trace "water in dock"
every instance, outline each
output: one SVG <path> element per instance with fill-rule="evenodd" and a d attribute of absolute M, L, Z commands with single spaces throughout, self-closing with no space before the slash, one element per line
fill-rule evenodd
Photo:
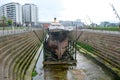
<path fill-rule="evenodd" d="M 33 80 L 117 80 L 115 76 L 105 68 L 102 67 L 94 61 L 89 58 L 86 57 L 82 54 L 78 52 L 77 53 L 77 61 L 76 65 L 71 65 L 73 66 L 69 65 L 47 65 L 45 66 L 42 64 L 43 60 L 43 51 L 41 51 L 41 54 L 39 58 L 35 67 L 36 72 L 38 73 L 37 75 L 33 77 Z"/>

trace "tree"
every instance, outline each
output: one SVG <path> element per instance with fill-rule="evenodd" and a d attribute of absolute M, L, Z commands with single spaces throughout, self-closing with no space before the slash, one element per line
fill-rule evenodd
<path fill-rule="evenodd" d="M 0 27 L 2 27 L 2 23 L 0 23 Z"/>
<path fill-rule="evenodd" d="M 3 18 L 1 19 L 6 20 L 6 17 L 4 16 L 1 17 Z"/>
<path fill-rule="evenodd" d="M 10 19 L 8 19 L 7 22 L 8 25 L 11 26 L 13 21 Z"/>
<path fill-rule="evenodd" d="M 4 33 L 6 21 L 6 17 L 4 16 L 2 16 L 3 26 L 3 35 Z"/>
<path fill-rule="evenodd" d="M 3 24 L 3 28 L 5 26 L 6 22 L 6 17 L 4 16 L 2 16 Z"/>

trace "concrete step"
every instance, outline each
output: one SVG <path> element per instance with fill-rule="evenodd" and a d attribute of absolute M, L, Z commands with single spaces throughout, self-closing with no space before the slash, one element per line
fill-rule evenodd
<path fill-rule="evenodd" d="M 10 36 L 4 36 L 4 37 L 0 39 L 1 40 L 0 43 L 0 48 L 12 42 L 13 41 L 17 40 L 15 39 L 19 39 L 25 37 L 27 37 L 23 35 L 23 36 L 19 34 L 19 35 L 12 36 L 14 35 Z"/>
<path fill-rule="evenodd" d="M 99 45 L 99 47 L 94 44 L 91 43 L 91 45 L 92 45 L 97 49 L 100 51 L 99 54 L 101 51 L 102 55 L 103 55 L 107 58 L 105 59 L 109 59 L 111 61 L 112 60 L 115 65 L 115 62 L 117 66 L 120 67 L 119 64 L 120 64 L 119 60 L 120 61 L 119 55 L 118 54 L 116 55 L 114 51 L 112 54 L 112 51 L 106 49 L 101 46 L 101 48 Z M 114 54 L 114 55 L 113 56 L 113 54 Z"/>
<path fill-rule="evenodd" d="M 44 44 L 41 44 L 38 51 L 36 53 L 34 57 L 34 59 L 32 59 L 32 61 L 29 66 L 27 70 L 26 71 L 25 76 L 24 74 L 24 79 L 22 80 L 32 80 L 32 75 L 31 77 L 32 73 L 32 72 L 34 68 L 39 56 L 40 56 L 40 52 L 42 51 L 43 45 Z"/>
<path fill-rule="evenodd" d="M 21 49 L 26 46 L 26 43 L 28 45 L 30 43 L 30 41 L 29 42 L 24 41 L 24 42 L 21 42 L 19 45 L 18 48 L 15 49 L 13 52 L 10 53 L 9 55 L 6 56 L 5 59 L 4 59 L 2 64 L 4 69 L 4 71 L 3 72 L 4 74 L 3 75 L 4 75 L 4 77 L 8 77 L 8 71 L 9 71 L 9 69 L 11 66 L 9 65 L 14 62 L 13 60 L 15 55 L 16 56 L 19 53 L 19 51 L 21 51 Z M 21 46 L 19 47 L 19 46 Z M 22 44 L 21 43 L 22 43 Z M 21 44 L 21 45 L 20 44 Z M 25 45 L 25 46 L 24 46 Z M 28 47 L 29 47 L 29 46 Z"/>
<path fill-rule="evenodd" d="M 26 42 L 28 41 L 24 38 L 17 40 L 2 48 L 2 53 L 0 55 L 0 64 L 3 58 L 4 60 L 4 57 L 10 53 L 16 48 L 18 48 L 16 46 L 19 46 L 19 43 L 23 44 L 25 40 Z M 17 44 L 18 45 L 16 45 L 16 44 Z"/>
<path fill-rule="evenodd" d="M 16 80 L 16 76 L 14 75 L 16 75 L 15 70 L 14 72 L 16 65 L 19 63 L 17 63 L 21 56 L 24 56 L 23 52 L 24 54 L 24 51 L 28 49 L 28 47 L 32 45 L 32 43 L 28 43 L 30 44 L 26 45 L 23 49 L 18 52 L 20 54 L 14 57 L 16 58 L 13 58 L 14 62 L 14 63 L 11 64 L 10 71 L 11 75 L 10 73 L 10 80 Z M 22 54 L 21 55 L 21 53 L 22 53 Z"/>
<path fill-rule="evenodd" d="M 16 60 L 16 64 L 17 63 L 14 67 L 14 75 L 15 73 L 14 78 L 18 78 L 15 76 L 17 76 L 20 65 L 23 63 L 25 58 L 23 57 L 27 57 L 25 56 L 29 55 L 28 51 L 31 50 L 34 45 L 34 43 L 28 47 Z M 20 76 L 19 74 L 18 76 Z"/>
<path fill-rule="evenodd" d="M 20 74 L 20 80 L 23 80 L 24 78 L 25 73 L 31 62 L 36 53 L 36 51 L 39 49 L 37 48 L 39 47 L 35 46 L 30 53 L 31 55 L 28 56 L 25 61 L 27 63 L 23 63 L 23 65 L 21 65 L 19 70 Z M 18 80 L 19 80 L 19 79 L 18 78 Z"/>
<path fill-rule="evenodd" d="M 40 45 L 40 42 L 38 37 L 40 37 L 41 38 L 38 30 L 37 34 L 38 32 L 38 36 L 36 36 L 36 34 L 32 31 L 30 32 L 28 32 L 20 34 L 5 36 L 1 38 L 0 39 L 0 80 L 24 80 L 24 77 L 26 72 L 34 57 L 35 56 L 38 49 Z"/>
<path fill-rule="evenodd" d="M 0 49 L 0 53 L 1 51 L 0 55 L 2 53 L 7 50 L 5 49 L 7 48 L 8 49 L 10 47 L 15 43 L 12 42 L 19 42 L 17 41 L 22 42 L 20 40 L 25 38 L 27 36 L 20 37 L 19 35 L 19 37 L 12 39 L 8 40 L 4 40 L 9 43 L 6 44 L 2 44 L 1 48 Z M 1 42 L 4 43 L 6 42 Z"/>

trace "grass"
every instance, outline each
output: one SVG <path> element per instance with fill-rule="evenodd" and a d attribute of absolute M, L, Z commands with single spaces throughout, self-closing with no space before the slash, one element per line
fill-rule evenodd
<path fill-rule="evenodd" d="M 92 53 L 93 51 L 94 53 L 95 48 L 94 48 L 91 46 L 87 44 L 81 42 L 77 42 L 77 44 L 86 50 Z"/>
<path fill-rule="evenodd" d="M 32 75 L 33 77 L 37 75 L 38 74 L 35 69 L 34 71 L 33 69 Z"/>
<path fill-rule="evenodd" d="M 101 30 L 112 31 L 120 31 L 120 28 L 118 27 L 96 27 L 92 28 L 89 29 Z"/>

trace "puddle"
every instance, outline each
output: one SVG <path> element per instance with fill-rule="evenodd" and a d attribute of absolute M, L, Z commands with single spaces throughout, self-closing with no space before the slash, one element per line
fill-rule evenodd
<path fill-rule="evenodd" d="M 38 74 L 32 78 L 34 79 L 32 80 L 116 80 L 114 76 L 110 74 L 112 73 L 107 71 L 106 71 L 101 67 L 94 62 L 88 58 L 86 58 L 83 54 L 77 53 L 77 64 L 73 66 L 67 65 L 47 65 L 43 66 L 42 61 L 43 63 L 43 51 L 41 51 L 41 54 L 36 65 L 35 69 Z"/>

